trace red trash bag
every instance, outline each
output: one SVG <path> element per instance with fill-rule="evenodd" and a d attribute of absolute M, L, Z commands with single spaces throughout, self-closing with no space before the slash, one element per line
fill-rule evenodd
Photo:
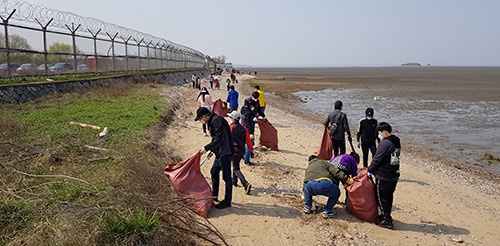
<path fill-rule="evenodd" d="M 267 119 L 259 119 L 258 121 L 258 125 L 261 133 L 259 139 L 259 147 L 264 146 L 272 150 L 279 150 L 278 147 L 278 133 L 277 131 Z"/>
<path fill-rule="evenodd" d="M 171 164 L 164 168 L 165 175 L 169 178 L 178 196 L 192 198 L 196 200 L 192 204 L 192 209 L 194 210 L 199 214 L 206 218 L 214 203 L 212 199 L 212 192 L 210 186 L 204 177 L 200 170 L 200 165 L 201 153 L 198 152 L 183 162 L 178 164 Z"/>
<path fill-rule="evenodd" d="M 324 126 L 324 131 L 319 149 L 317 153 L 318 158 L 324 160 L 329 160 L 331 159 L 333 155 L 332 153 L 333 149 L 332 140 L 331 140 L 327 126 Z"/>
<path fill-rule="evenodd" d="M 357 176 L 353 178 L 353 183 L 350 185 L 344 185 L 347 191 L 348 195 L 346 206 L 346 210 L 358 218 L 365 221 L 370 222 L 375 222 L 378 216 L 378 207 L 376 199 L 375 191 L 375 187 L 373 183 L 367 174 L 368 172 L 366 166 L 359 171 Z"/>
<path fill-rule="evenodd" d="M 228 109 L 227 102 L 222 101 L 220 98 L 216 100 L 213 105 L 213 112 L 214 112 L 218 115 L 222 117 L 226 117 L 228 112 Z"/>

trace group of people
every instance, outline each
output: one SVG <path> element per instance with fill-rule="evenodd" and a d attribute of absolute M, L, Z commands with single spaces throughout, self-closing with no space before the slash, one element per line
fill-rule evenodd
<path fill-rule="evenodd" d="M 207 128 L 212 141 L 199 150 L 203 154 L 209 151 L 215 155 L 215 158 L 210 172 L 212 181 L 212 194 L 214 201 L 219 201 L 218 199 L 220 180 L 220 174 L 222 171 L 222 179 L 225 184 L 225 192 L 223 200 L 214 206 L 219 209 L 231 207 L 233 186 L 237 188 L 239 179 L 244 189 L 246 194 L 250 194 L 252 186 L 246 179 L 240 168 L 240 163 L 243 158 L 245 164 L 251 165 L 250 158 L 254 158 L 254 139 L 255 123 L 259 117 L 265 117 L 264 110 L 260 105 L 265 105 L 264 98 L 264 94 L 257 85 L 255 90 L 250 97 L 244 100 L 244 105 L 241 109 L 241 114 L 238 110 L 238 94 L 234 88 L 232 84 L 226 101 L 229 105 L 228 115 L 231 121 L 229 124 L 224 117 L 217 115 L 212 109 L 212 100 L 207 88 L 202 88 L 197 98 L 198 106 L 194 120 L 202 123 L 204 136 L 207 136 Z M 259 98 L 262 98 L 262 102 L 259 102 Z"/>
<path fill-rule="evenodd" d="M 247 181 L 240 168 L 241 159 L 249 166 L 253 153 L 255 124 L 258 118 L 265 117 L 265 102 L 264 93 L 257 84 L 255 90 L 250 97 L 244 100 L 244 104 L 238 113 L 239 103 L 239 95 L 234 86 L 236 79 L 232 77 L 228 80 L 228 93 L 226 101 L 228 105 L 228 115 L 231 120 L 230 124 L 222 117 L 211 111 L 212 100 L 206 88 L 202 88 L 198 97 L 198 107 L 195 120 L 202 122 L 204 135 L 207 136 L 207 128 L 212 139 L 210 143 L 202 147 L 200 152 L 205 153 L 210 151 L 216 156 L 211 171 L 213 200 L 218 201 L 220 175 L 222 171 L 222 178 L 225 183 L 225 194 L 223 200 L 214 206 L 219 209 L 231 207 L 233 186 L 237 187 L 239 179 L 247 195 L 251 193 L 251 184 Z M 333 209 L 340 196 L 339 183 L 350 185 L 358 172 L 359 155 L 354 151 L 346 155 L 345 135 L 352 148 L 352 137 L 347 116 L 342 110 L 344 104 L 340 101 L 335 101 L 333 110 L 322 123 L 329 128 L 335 125 L 335 129 L 330 136 L 333 148 L 333 157 L 330 161 L 320 160 L 317 156 L 313 155 L 308 158 L 309 165 L 306 169 L 303 188 L 304 212 L 309 215 L 312 211 L 312 200 L 313 196 L 321 195 L 329 197 L 323 209 L 322 218 L 334 218 L 336 214 Z M 374 108 L 366 108 L 365 117 L 359 121 L 359 127 L 356 135 L 357 147 L 362 149 L 363 157 L 363 167 L 368 168 L 368 175 L 375 178 L 375 189 L 379 210 L 379 215 L 376 224 L 382 227 L 393 229 L 393 222 L 391 214 L 394 194 L 399 177 L 399 159 L 401 148 L 400 138 L 392 134 L 392 126 L 385 122 L 379 122 L 374 117 Z M 368 155 L 370 151 L 372 155 L 371 162 L 368 166 Z"/>
<path fill-rule="evenodd" d="M 374 112 L 373 108 L 366 108 L 365 117 L 360 120 L 357 135 L 357 146 L 362 148 L 363 156 L 363 167 L 368 167 L 368 177 L 375 177 L 375 194 L 378 202 L 379 214 L 376 224 L 385 228 L 393 229 L 394 225 L 391 214 L 394 194 L 400 173 L 399 168 L 399 160 L 401 148 L 400 138 L 392 134 L 392 126 L 386 122 L 379 122 L 373 118 Z M 343 103 L 337 100 L 334 104 L 334 110 L 325 118 L 324 125 L 329 128 L 333 127 L 337 129 L 330 135 L 332 142 L 334 156 L 330 161 L 320 160 L 315 156 L 309 157 L 309 165 L 306 170 L 304 182 L 304 205 L 303 209 L 306 214 L 311 213 L 312 195 L 323 195 L 328 197 L 327 203 L 323 210 L 323 218 L 332 218 L 335 214 L 332 210 L 333 206 L 338 200 L 340 193 L 338 186 L 340 182 L 347 184 L 353 183 L 351 178 L 357 176 L 357 163 L 359 163 L 359 157 L 354 151 L 346 156 L 345 134 L 352 147 L 352 138 L 346 114 L 342 112 Z M 372 155 L 371 162 L 368 166 L 368 154 L 369 150 Z M 376 142 L 380 143 L 377 148 Z"/>

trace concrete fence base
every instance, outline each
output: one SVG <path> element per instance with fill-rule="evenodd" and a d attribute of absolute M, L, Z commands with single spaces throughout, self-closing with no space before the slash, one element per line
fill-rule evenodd
<path fill-rule="evenodd" d="M 176 86 L 180 86 L 187 82 L 191 82 L 191 76 L 194 74 L 200 78 L 208 76 L 209 72 L 206 70 L 196 70 L 194 71 L 189 71 L 162 73 L 150 74 L 143 74 L 123 75 L 99 78 L 83 79 L 67 81 L 41 82 L 10 85 L 0 85 L 0 103 L 22 103 L 34 100 L 42 96 L 52 92 L 59 92 L 63 93 L 70 92 L 102 85 L 127 82 L 130 83 L 141 83 L 152 82 Z"/>

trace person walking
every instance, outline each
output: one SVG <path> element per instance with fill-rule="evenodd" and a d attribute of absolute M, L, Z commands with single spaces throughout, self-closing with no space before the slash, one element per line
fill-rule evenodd
<path fill-rule="evenodd" d="M 233 111 L 228 114 L 232 122 L 230 127 L 235 153 L 232 160 L 233 174 L 232 182 L 233 186 L 237 187 L 238 179 L 240 180 L 244 188 L 246 194 L 249 195 L 251 191 L 251 184 L 247 181 L 240 168 L 240 162 L 245 152 L 245 146 L 249 146 L 251 155 L 253 155 L 253 148 L 248 131 L 245 127 L 240 124 L 241 114 L 237 111 Z"/>
<path fill-rule="evenodd" d="M 241 109 L 241 124 L 248 130 L 251 141 L 250 145 L 245 146 L 244 164 L 247 165 L 251 165 L 250 158 L 250 146 L 251 144 L 253 148 L 254 142 L 254 136 L 256 116 L 254 112 L 254 101 L 252 98 L 249 98 L 245 99 L 243 107 Z"/>
<path fill-rule="evenodd" d="M 200 121 L 208 124 L 208 129 L 212 138 L 211 142 L 200 149 L 201 154 L 205 154 L 208 150 L 215 154 L 215 157 L 213 165 L 210 171 L 212 182 L 212 195 L 214 200 L 218 201 L 219 186 L 220 178 L 220 173 L 222 170 L 222 178 L 225 183 L 225 192 L 224 199 L 219 203 L 214 206 L 218 209 L 223 209 L 231 206 L 232 198 L 232 186 L 231 163 L 234 153 L 234 147 L 233 147 L 231 134 L 228 122 L 222 117 L 210 111 L 205 107 L 199 107 L 196 113 L 195 121 Z"/>
<path fill-rule="evenodd" d="M 255 85 L 254 87 L 256 92 L 260 93 L 259 94 L 259 97 L 258 97 L 260 109 L 263 113 L 264 112 L 266 107 L 265 97 L 265 93 L 261 90 L 259 85 Z"/>
<path fill-rule="evenodd" d="M 378 136 L 381 141 L 373 158 L 372 159 L 368 169 L 369 176 L 375 176 L 376 195 L 379 209 L 379 215 L 376 224 L 383 228 L 394 229 L 393 220 L 391 214 L 393 202 L 393 197 L 400 174 L 400 158 L 401 146 L 400 139 L 396 136 L 392 134 L 392 128 L 390 124 L 385 122 L 380 122 L 376 128 Z"/>
<path fill-rule="evenodd" d="M 231 81 L 228 77 L 228 79 L 226 79 L 226 84 L 227 90 L 229 93 L 230 89 Z"/>
<path fill-rule="evenodd" d="M 330 136 L 332 140 L 334 155 L 335 157 L 339 154 L 346 154 L 345 135 L 346 133 L 348 136 L 348 141 L 352 143 L 352 138 L 346 113 L 341 112 L 343 105 L 342 101 L 339 100 L 334 103 L 334 111 L 330 112 L 323 124 L 329 128 L 333 127 L 336 128 L 336 131 L 332 133 L 330 130 Z"/>
<path fill-rule="evenodd" d="M 235 110 L 238 110 L 238 99 L 239 95 L 237 91 L 235 89 L 234 85 L 230 85 L 230 90 L 228 93 L 226 102 L 227 101 L 229 104 L 229 112 L 231 112 Z"/>
<path fill-rule="evenodd" d="M 191 78 L 192 84 L 192 88 L 195 89 L 195 86 L 197 77 L 194 73 Z"/>
<path fill-rule="evenodd" d="M 365 118 L 360 119 L 359 126 L 356 138 L 357 140 L 357 147 L 362 149 L 363 159 L 363 167 L 368 167 L 368 152 L 370 151 L 373 157 L 376 152 L 376 140 L 381 141 L 377 137 L 376 126 L 377 128 L 378 121 L 373 118 L 374 112 L 373 108 L 367 108 L 365 111 Z"/>
<path fill-rule="evenodd" d="M 309 163 L 305 173 L 303 192 L 304 194 L 304 205 L 303 210 L 305 214 L 312 214 L 312 197 L 316 195 L 321 195 L 329 197 L 323 211 L 322 217 L 326 219 L 330 218 L 334 218 L 336 214 L 333 210 L 334 205 L 336 204 L 340 195 L 339 182 L 347 184 L 351 184 L 353 181 L 349 174 L 345 169 L 341 169 L 337 166 L 333 165 L 328 161 L 319 159 L 316 155 L 311 155 L 308 159 Z"/>
<path fill-rule="evenodd" d="M 213 102 L 207 88 L 205 87 L 203 87 L 200 92 L 197 98 L 198 106 L 199 107 L 205 107 L 212 111 L 212 106 Z M 202 124 L 202 127 L 204 136 L 207 136 L 207 124 L 205 123 L 206 124 Z"/>
<path fill-rule="evenodd" d="M 214 77 L 212 73 L 209 78 L 209 80 L 210 88 L 213 89 L 214 81 Z"/>

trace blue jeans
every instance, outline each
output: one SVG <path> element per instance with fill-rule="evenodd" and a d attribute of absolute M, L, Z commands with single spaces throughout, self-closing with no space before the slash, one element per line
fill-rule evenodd
<path fill-rule="evenodd" d="M 225 183 L 225 193 L 224 200 L 230 204 L 232 200 L 232 181 L 231 162 L 234 155 L 225 155 L 215 159 L 212 167 L 210 172 L 212 181 L 212 195 L 217 198 L 219 193 L 220 173 L 222 170 L 222 177 Z"/>
<path fill-rule="evenodd" d="M 247 164 L 250 162 L 250 151 L 248 145 L 245 145 L 244 163 Z M 254 140 L 251 140 L 252 144 L 254 144 Z"/>
<path fill-rule="evenodd" d="M 316 195 L 323 195 L 328 197 L 328 199 L 324 209 L 325 212 L 329 212 L 332 211 L 333 207 L 337 202 L 340 195 L 340 190 L 337 185 L 335 185 L 332 181 L 326 180 L 311 180 L 306 183 L 304 187 L 304 198 L 305 206 L 311 208 L 312 206 L 312 197 Z"/>

